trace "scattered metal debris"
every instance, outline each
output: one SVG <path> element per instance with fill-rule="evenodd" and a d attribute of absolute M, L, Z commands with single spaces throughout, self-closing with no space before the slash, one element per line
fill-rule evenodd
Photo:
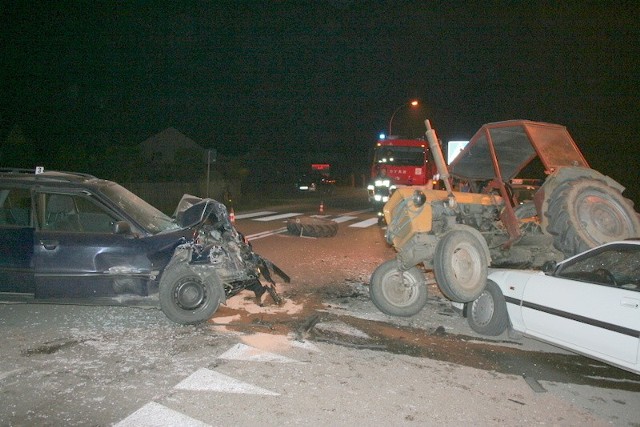
<path fill-rule="evenodd" d="M 525 381 L 531 388 L 534 392 L 539 393 L 546 392 L 547 390 L 535 379 L 531 377 L 524 375 L 523 377 Z"/>

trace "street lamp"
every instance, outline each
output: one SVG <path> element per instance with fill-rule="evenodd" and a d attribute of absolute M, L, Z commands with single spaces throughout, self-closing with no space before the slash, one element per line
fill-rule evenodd
<path fill-rule="evenodd" d="M 405 103 L 397 107 L 391 116 L 389 123 L 389 125 L 388 134 L 391 135 L 392 123 L 393 120 L 397 112 L 404 107 L 409 106 L 415 107 L 419 105 L 419 103 L 416 99 L 407 103 Z"/>

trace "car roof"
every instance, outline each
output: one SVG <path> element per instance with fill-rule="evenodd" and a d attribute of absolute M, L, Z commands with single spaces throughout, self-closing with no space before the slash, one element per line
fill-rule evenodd
<path fill-rule="evenodd" d="M 90 174 L 72 172 L 56 171 L 45 171 L 41 173 L 36 173 L 34 169 L 10 168 L 0 168 L 0 180 L 32 184 L 36 183 L 41 184 L 86 184 L 92 182 L 103 181 Z"/>
<path fill-rule="evenodd" d="M 453 177 L 465 180 L 490 180 L 497 177 L 492 157 L 492 150 L 495 154 L 500 168 L 500 174 L 505 182 L 512 179 L 536 157 L 539 157 L 547 173 L 551 173 L 560 167 L 575 166 L 590 167 L 565 127 L 555 124 L 525 120 L 510 120 L 508 121 L 496 122 L 483 125 L 474 135 L 463 151 L 455 158 L 449 167 L 450 172 Z"/>

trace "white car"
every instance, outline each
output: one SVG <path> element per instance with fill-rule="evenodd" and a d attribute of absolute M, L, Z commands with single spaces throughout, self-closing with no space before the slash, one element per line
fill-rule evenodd
<path fill-rule="evenodd" d="M 466 312 L 469 324 L 474 331 L 486 335 L 500 335 L 508 327 L 527 336 L 594 358 L 640 375 L 640 240 L 634 239 L 605 244 L 572 257 L 541 271 L 502 269 L 491 270 L 485 290 L 478 299 L 468 304 Z"/>

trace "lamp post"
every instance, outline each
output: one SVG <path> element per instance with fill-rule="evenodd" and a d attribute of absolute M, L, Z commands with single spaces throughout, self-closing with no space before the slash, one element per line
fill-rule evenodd
<path fill-rule="evenodd" d="M 404 107 L 409 106 L 410 106 L 414 107 L 419 105 L 419 103 L 416 99 L 407 103 L 405 103 L 397 107 L 391 116 L 390 120 L 389 121 L 389 125 L 388 134 L 391 135 L 392 126 L 392 122 L 397 112 Z"/>

